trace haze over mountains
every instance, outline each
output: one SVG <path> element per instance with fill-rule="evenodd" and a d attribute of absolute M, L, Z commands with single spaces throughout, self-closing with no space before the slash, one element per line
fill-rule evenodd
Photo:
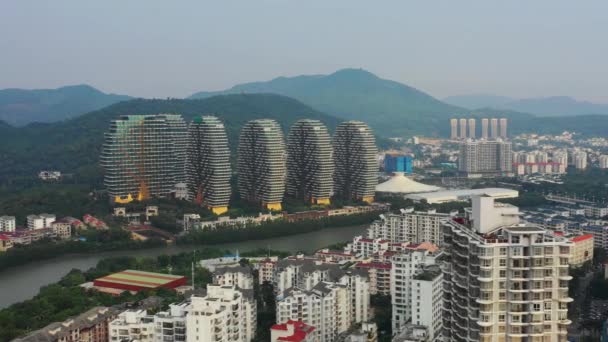
<path fill-rule="evenodd" d="M 220 94 L 243 93 L 275 93 L 291 97 L 309 105 L 314 108 L 329 114 L 348 119 L 364 120 L 377 130 L 379 134 L 385 136 L 419 134 L 438 135 L 442 124 L 454 113 L 463 112 L 463 109 L 442 102 L 429 95 L 414 88 L 394 81 L 382 79 L 367 71 L 360 69 L 343 69 L 329 75 L 307 75 L 292 77 L 280 77 L 269 81 L 240 84 L 224 91 L 195 93 L 189 98 L 204 98 Z"/>
<path fill-rule="evenodd" d="M 607 113 L 601 105 L 579 102 L 566 98 L 518 100 L 492 95 L 455 96 L 447 99 L 454 104 L 448 104 L 410 86 L 393 81 L 382 79 L 367 71 L 360 69 L 344 69 L 328 75 L 307 75 L 292 77 L 280 77 L 269 81 L 240 84 L 226 90 L 213 92 L 201 92 L 191 95 L 191 99 L 207 98 L 225 94 L 250 94 L 269 93 L 287 96 L 297 100 L 312 110 L 326 113 L 329 117 L 361 120 L 369 123 L 378 135 L 383 137 L 420 135 L 431 136 L 447 136 L 449 118 L 466 116 L 481 117 L 506 117 L 510 119 L 512 132 L 529 131 L 529 127 L 536 127 L 538 133 L 557 133 L 567 129 L 591 135 L 607 131 L 601 124 L 606 118 L 595 116 L 578 117 L 575 121 L 559 117 L 538 117 L 528 113 L 533 112 L 543 115 L 552 115 Z M 12 89 L 0 90 L 0 128 L 7 125 L 2 120 L 14 126 L 20 126 L 34 122 L 54 122 L 72 118 L 77 118 L 84 113 L 101 109 L 107 105 L 132 98 L 122 95 L 105 94 L 88 85 L 65 87 L 53 90 L 22 90 Z M 269 96 L 266 104 L 260 104 L 259 111 L 268 106 L 275 108 L 275 99 Z M 110 117 L 98 122 L 101 126 L 95 128 L 102 130 L 107 128 Z M 249 113 L 243 112 L 243 120 L 256 116 L 259 112 Z M 289 116 L 288 108 L 282 115 Z M 69 126 L 73 120 L 69 120 L 64 123 Z M 119 108 L 112 105 L 108 110 Z M 232 102 L 239 97 L 231 97 Z M 56 128 L 62 125 L 52 125 Z"/>
<path fill-rule="evenodd" d="M 457 106 L 473 110 L 483 108 L 505 109 L 533 114 L 539 116 L 569 116 L 595 114 L 608 115 L 608 104 L 600 104 L 584 101 L 579 101 L 573 98 L 566 96 L 557 96 L 541 98 L 534 98 L 518 99 L 488 94 L 478 94 L 474 95 L 449 96 L 443 99 L 444 102 Z"/>
<path fill-rule="evenodd" d="M 10 88 L 0 90 L 0 120 L 15 126 L 22 126 L 34 122 L 55 122 L 78 116 L 91 111 L 96 110 L 121 101 L 132 99 L 128 96 L 104 93 L 88 85 L 76 85 L 52 89 L 39 89 L 31 90 Z"/>

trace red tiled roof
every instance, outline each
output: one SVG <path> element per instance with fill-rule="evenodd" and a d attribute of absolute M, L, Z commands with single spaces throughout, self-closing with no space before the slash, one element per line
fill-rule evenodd
<path fill-rule="evenodd" d="M 570 240 L 573 242 L 578 242 L 586 240 L 593 238 L 593 235 L 591 234 L 586 234 L 584 235 L 575 237 Z"/>
<path fill-rule="evenodd" d="M 289 336 L 279 337 L 277 341 L 296 342 L 300 342 L 304 340 L 309 334 L 313 332 L 315 328 L 304 323 L 300 321 L 294 321 L 290 320 L 283 324 L 276 324 L 271 327 L 271 330 L 279 330 L 288 331 L 288 325 L 293 325 L 293 334 Z"/>

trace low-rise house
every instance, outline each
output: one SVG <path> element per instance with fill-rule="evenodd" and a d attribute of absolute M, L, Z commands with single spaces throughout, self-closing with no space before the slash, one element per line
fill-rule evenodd
<path fill-rule="evenodd" d="M 68 221 L 61 219 L 51 223 L 51 228 L 58 239 L 65 240 L 70 239 L 72 235 L 72 227 L 71 225 Z"/>
<path fill-rule="evenodd" d="M 109 342 L 108 325 L 118 314 L 117 309 L 105 307 L 95 307 L 75 317 L 70 318 L 62 322 L 55 322 L 41 329 L 32 332 L 24 337 L 13 340 L 15 342 L 38 342 L 42 341 L 49 342 L 68 342 L 75 341 L 98 342 Z"/>

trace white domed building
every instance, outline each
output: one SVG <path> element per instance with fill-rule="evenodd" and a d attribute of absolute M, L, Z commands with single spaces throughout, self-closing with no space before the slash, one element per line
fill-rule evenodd
<path fill-rule="evenodd" d="M 377 185 L 375 189 L 376 193 L 379 193 L 393 195 L 398 195 L 415 193 L 428 192 L 432 192 L 442 190 L 442 188 L 435 186 L 425 184 L 415 181 L 409 177 L 405 176 L 404 172 L 395 172 L 391 178 L 386 181 L 382 183 Z"/>

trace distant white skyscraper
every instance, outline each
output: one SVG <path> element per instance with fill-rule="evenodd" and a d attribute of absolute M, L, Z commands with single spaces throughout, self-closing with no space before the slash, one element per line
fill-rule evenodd
<path fill-rule="evenodd" d="M 489 121 L 487 118 L 483 118 L 481 121 L 481 138 L 483 139 L 487 139 L 488 137 L 488 127 Z"/>
<path fill-rule="evenodd" d="M 599 167 L 603 169 L 604 169 L 608 168 L 608 155 L 601 155 L 599 158 Z"/>
<path fill-rule="evenodd" d="M 498 137 L 498 119 L 494 118 L 493 117 L 490 121 L 491 125 L 490 134 L 490 138 L 495 139 Z"/>
<path fill-rule="evenodd" d="M 473 139 L 476 138 L 476 119 L 472 118 L 468 119 L 468 128 L 469 132 L 468 133 L 468 137 Z"/>
<path fill-rule="evenodd" d="M 505 118 L 501 118 L 500 121 L 500 137 L 504 139 L 508 138 L 507 137 L 507 119 Z"/>
<path fill-rule="evenodd" d="M 450 120 L 450 139 L 454 140 L 458 138 L 458 119 L 453 118 L 451 119 Z"/>
<path fill-rule="evenodd" d="M 576 168 L 576 169 L 583 170 L 587 168 L 587 153 L 585 152 L 578 152 L 574 154 L 574 164 Z"/>
<path fill-rule="evenodd" d="M 461 118 L 459 121 L 460 128 L 459 137 L 462 139 L 466 139 L 467 137 L 467 119 Z"/>
<path fill-rule="evenodd" d="M 474 141 L 470 140 L 461 142 L 459 156 L 459 171 L 465 174 L 469 177 L 487 176 L 496 175 L 502 175 L 511 173 L 512 165 L 512 156 L 511 143 L 500 140 L 489 140 L 491 141 L 481 140 Z"/>

